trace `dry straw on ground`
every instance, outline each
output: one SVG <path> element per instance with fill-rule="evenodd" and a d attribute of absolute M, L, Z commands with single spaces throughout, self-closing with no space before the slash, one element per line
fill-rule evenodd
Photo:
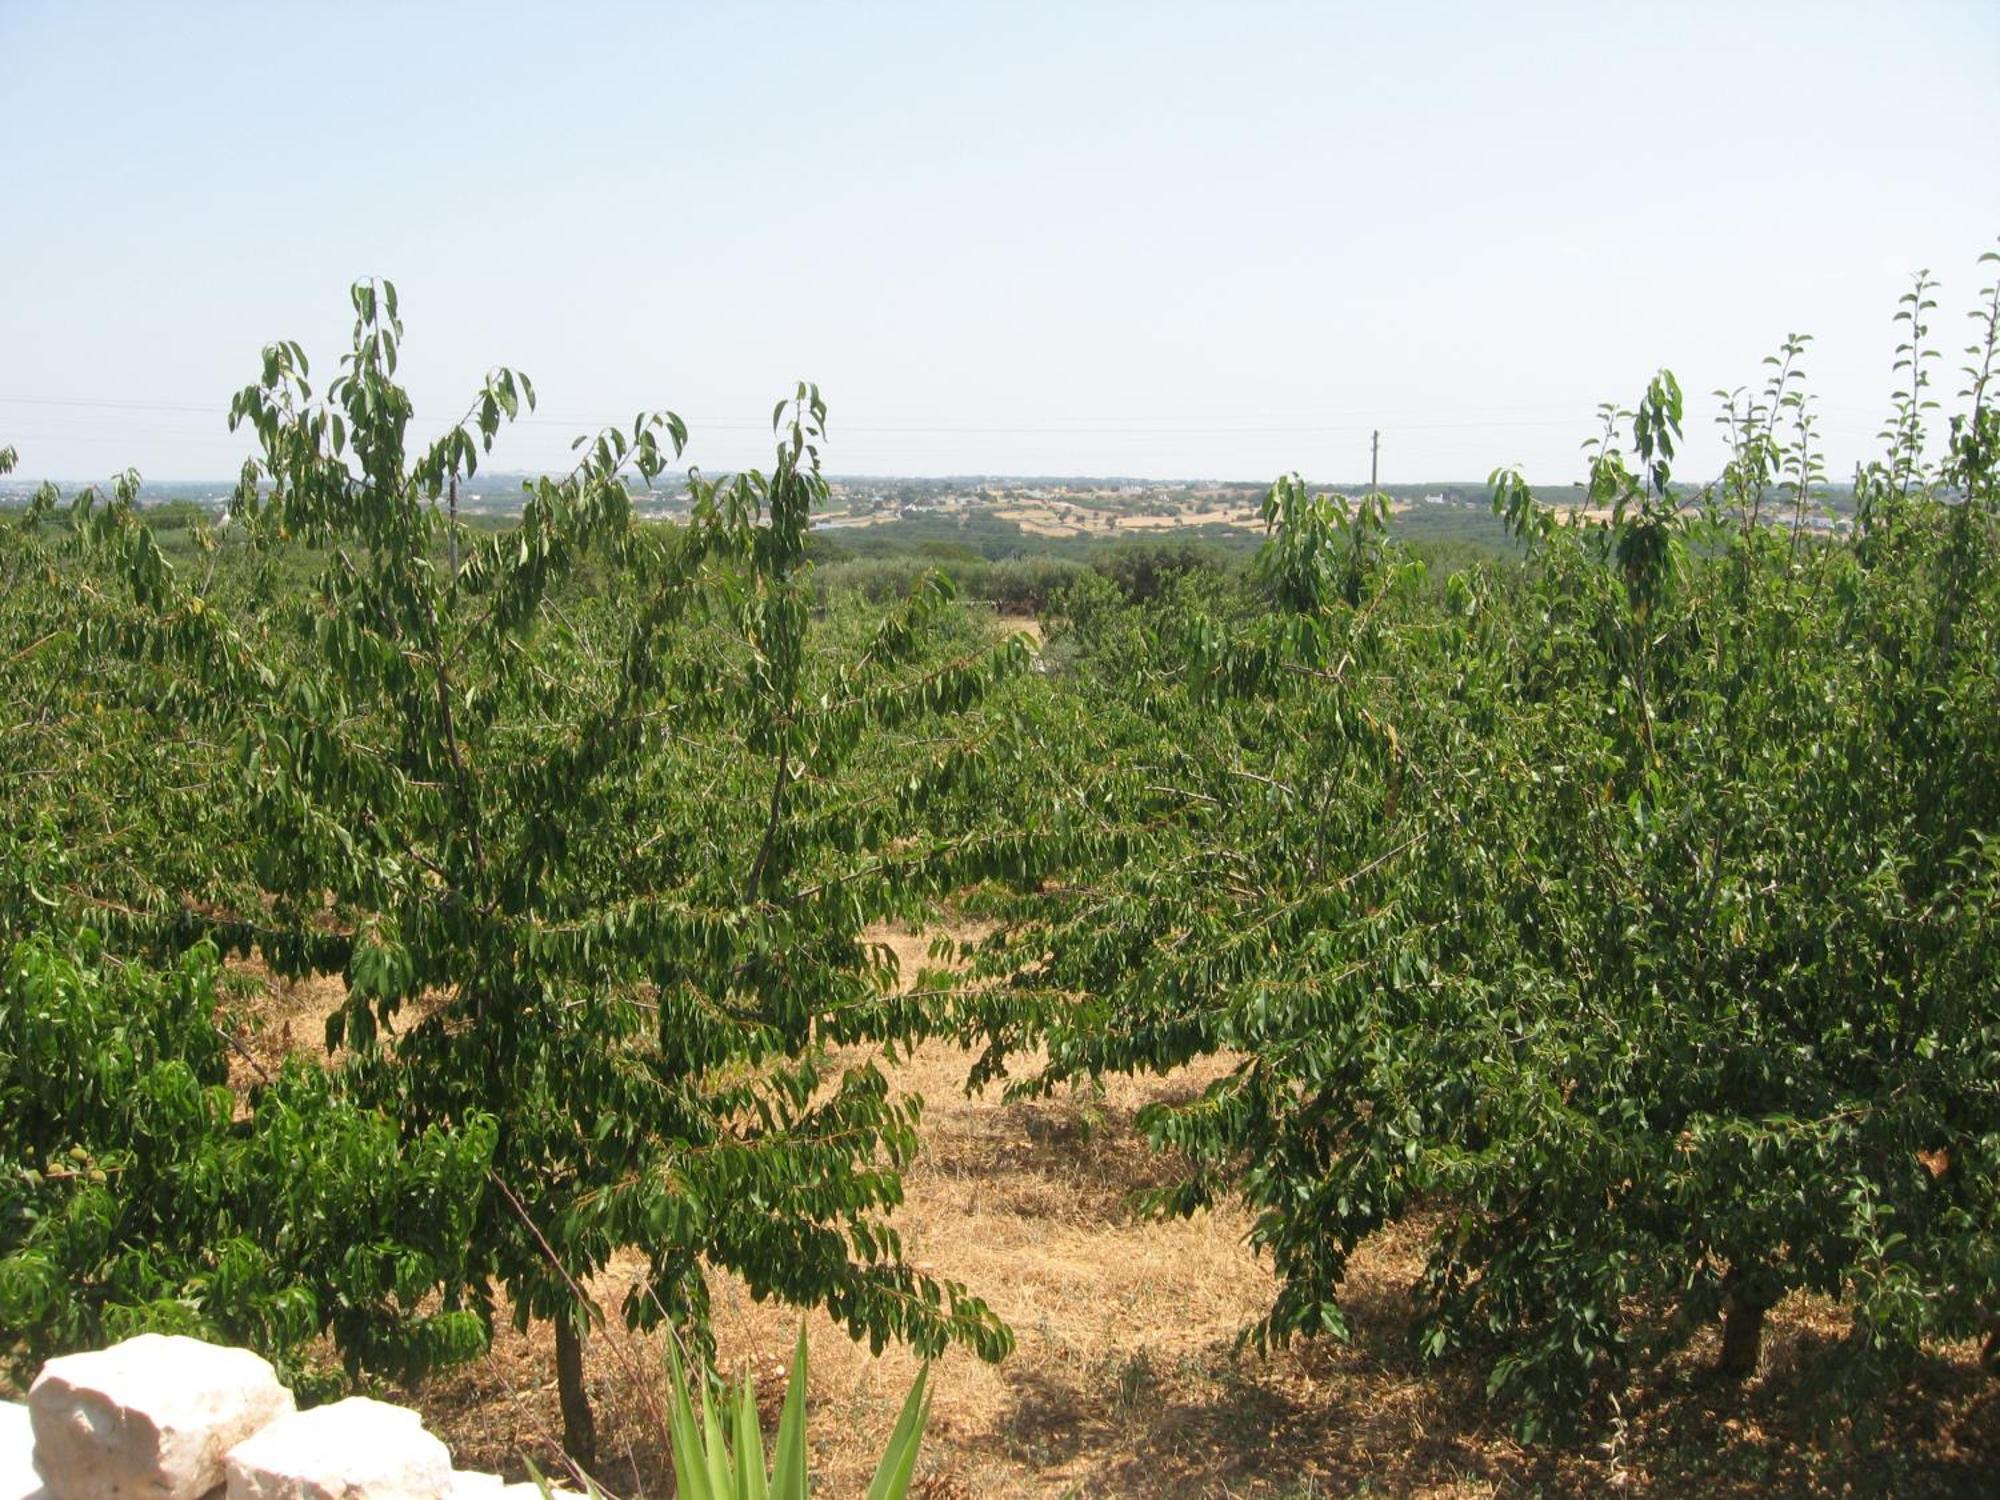
<path fill-rule="evenodd" d="M 2000 1384 L 1981 1375 L 1972 1345 L 1938 1352 L 1864 1440 L 1820 1382 L 1844 1327 L 1837 1308 L 1796 1297 L 1774 1314 L 1766 1371 L 1739 1394 L 1711 1380 L 1712 1337 L 1631 1394 L 1609 1440 L 1588 1448 L 1523 1450 L 1485 1405 L 1476 1370 L 1423 1368 L 1407 1349 L 1408 1289 L 1422 1262 L 1423 1224 L 1406 1225 L 1372 1242 L 1356 1260 L 1349 1289 L 1356 1341 L 1295 1350 L 1266 1361 L 1233 1354 L 1234 1334 L 1268 1303 L 1274 1281 L 1243 1244 L 1248 1221 L 1235 1210 L 1164 1223 L 1136 1216 L 1130 1195 L 1174 1170 L 1135 1135 L 1132 1117 L 1145 1101 L 1196 1091 L 1222 1063 L 1027 1104 L 962 1093 L 970 1054 L 935 1043 L 890 1068 L 894 1084 L 925 1097 L 924 1148 L 896 1221 L 912 1260 L 983 1295 L 1017 1332 L 1018 1352 L 996 1369 L 958 1353 L 942 1361 L 918 1493 L 931 1497 L 1184 1496 L 1806 1495 L 1987 1496 L 2000 1492 Z M 524 1475 L 522 1457 L 560 1464 L 552 1343 L 544 1326 L 525 1338 L 503 1331 L 490 1355 L 409 1395 L 466 1466 Z M 875 1359 L 823 1318 L 813 1318 L 811 1428 L 818 1493 L 860 1495 L 917 1365 L 903 1350 Z M 671 1495 L 670 1469 L 651 1415 L 662 1347 L 615 1322 L 634 1264 L 617 1263 L 593 1289 L 614 1323 L 590 1342 L 606 1486 L 627 1499 Z M 737 1283 L 717 1285 L 717 1333 L 725 1371 L 753 1370 L 773 1418 L 799 1313 L 751 1301 Z M 294 993 L 260 1036 L 315 1046 L 327 995 Z M 908 974 L 924 959 L 923 939 L 889 932 Z"/>

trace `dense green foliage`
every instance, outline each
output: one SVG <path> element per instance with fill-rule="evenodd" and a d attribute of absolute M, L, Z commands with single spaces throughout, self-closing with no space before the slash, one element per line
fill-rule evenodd
<path fill-rule="evenodd" d="M 927 542 L 912 552 L 854 558 L 836 554 L 817 571 L 817 587 L 824 597 L 850 590 L 877 604 L 904 598 L 933 572 L 945 575 L 963 597 L 986 600 L 1007 614 L 1038 613 L 1052 606 L 1087 570 L 1110 580 L 1130 598 L 1143 601 L 1157 597 L 1175 577 L 1188 573 L 1224 574 L 1239 563 L 1231 553 L 1210 544 L 1163 541 L 1122 541 L 1093 544 L 1076 556 L 1048 555 L 988 560 L 967 546 Z M 832 550 L 819 546 L 822 556 Z"/>
<path fill-rule="evenodd" d="M 16 569 L 44 582 L 42 643 L 104 662 L 85 723 L 52 711 L 38 717 L 90 740 L 101 717 L 126 806 L 164 781 L 136 762 L 156 748 L 193 786 L 137 844 L 73 837 L 96 800 L 45 799 L 50 848 L 94 850 L 104 875 L 55 854 L 85 913 L 114 915 L 121 941 L 166 953 L 202 935 L 261 956 L 279 975 L 339 974 L 348 998 L 327 1029 L 344 1099 L 396 1123 L 407 1151 L 434 1133 L 484 1141 L 491 1167 L 465 1200 L 470 1246 L 428 1279 L 447 1307 L 489 1325 L 504 1287 L 515 1321 L 557 1320 L 572 1443 L 589 1448 L 575 1337 L 591 1309 L 579 1289 L 622 1246 L 642 1248 L 650 1267 L 624 1308 L 636 1324 L 667 1317 L 703 1333 L 707 1264 L 740 1271 L 755 1293 L 824 1305 L 857 1335 L 1003 1351 L 1007 1335 L 977 1299 L 910 1269 L 878 1213 L 895 1205 L 918 1116 L 870 1064 L 829 1067 L 825 1045 L 894 1031 L 895 1013 L 877 1004 L 889 960 L 861 939 L 864 925 L 987 872 L 983 848 L 910 840 L 915 810 L 956 775 L 968 750 L 934 731 L 1021 660 L 1020 647 L 927 657 L 949 591 L 929 580 L 842 651 L 811 652 L 804 536 L 817 500 L 824 407 L 806 387 L 773 418 L 781 437 L 773 472 L 698 482 L 693 524 L 668 530 L 634 524 L 625 474 L 651 480 L 685 439 L 677 418 L 651 415 L 590 441 L 571 475 L 534 486 L 517 529 L 480 538 L 462 533 L 443 503 L 506 417 L 534 398 L 525 379 L 496 370 L 466 418 L 424 452 L 406 451 L 409 400 L 392 379 L 401 335 L 392 288 L 357 286 L 354 343 L 325 399 L 315 402 L 302 349 L 278 344 L 231 410 L 256 430 L 264 456 L 246 469 L 232 515 L 250 553 L 235 591 L 172 568 L 128 498 L 79 498 L 59 547 L 24 544 Z M 911 739 L 892 790 L 842 774 L 864 741 L 876 750 Z M 308 578 L 275 589 L 258 556 L 306 547 Z M 43 699 L 74 690 L 36 676 Z"/>
<path fill-rule="evenodd" d="M 427 1306 L 430 1292 L 465 1279 L 471 1218 L 494 1142 L 490 1120 L 474 1118 L 458 1131 L 424 1130 L 405 1140 L 392 1120 L 340 1098 L 335 1079 L 296 1061 L 263 1092 L 253 1118 L 236 1122 L 221 1033 L 215 1028 L 216 952 L 204 943 L 164 973 L 35 940 L 17 948 L 0 978 L 0 1214 L 7 1253 L 0 1261 L 0 1318 L 24 1383 L 47 1349 L 93 1346 L 146 1329 L 256 1344 L 297 1379 L 292 1362 L 317 1335 L 332 1333 L 355 1365 L 408 1373 L 475 1352 L 485 1341 L 469 1316 Z"/>
<path fill-rule="evenodd" d="M 1989 289 L 1947 461 L 1922 466 L 1923 384 L 1900 400 L 1889 461 L 1863 475 L 1861 525 L 1853 542 L 1819 542 L 1805 528 L 1817 473 L 1791 345 L 1764 395 L 1739 404 L 1730 472 L 1690 504 L 1669 486 L 1683 397 L 1666 374 L 1593 445 L 1590 497 L 1601 523 L 1541 508 L 1516 475 L 1495 475 L 1495 504 L 1531 549 L 1525 573 L 1471 569 L 1434 588 L 1370 502 L 1354 508 L 1283 480 L 1268 499 L 1260 600 L 1185 592 L 1152 611 L 1073 598 L 1077 695 L 1060 785 L 1092 861 L 1051 891 L 1000 905 L 1009 920 L 982 960 L 1005 990 L 962 1000 L 994 1071 L 1031 1044 L 1049 1051 L 1024 1088 L 1227 1053 L 1238 1065 L 1194 1103 L 1150 1111 L 1144 1128 L 1194 1166 L 1160 1206 L 1183 1213 L 1226 1193 L 1246 1199 L 1284 1284 L 1256 1341 L 1344 1331 L 1339 1288 L 1354 1247 L 1388 1222 L 1419 1214 L 1431 1233 L 1417 1329 L 1425 1353 L 1476 1352 L 1531 1428 L 1590 1412 L 1592 1400 L 1726 1311 L 1725 1368 L 1754 1367 L 1762 1312 L 1794 1287 L 1847 1301 L 1865 1369 L 1929 1339 L 1977 1333 L 2000 1300 L 2000 930 L 2000 534 L 1988 396 L 1998 292 Z M 1925 369 L 1922 288 L 1905 309 L 1911 370 Z"/>
<path fill-rule="evenodd" d="M 833 1314 L 859 1336 L 1003 1353 L 1008 1336 L 976 1296 L 913 1270 L 888 1223 L 921 1121 L 864 1050 L 949 1033 L 981 1047 L 973 1079 L 1030 1091 L 1221 1054 L 1231 1070 L 1199 1097 L 1141 1118 L 1187 1170 L 1155 1203 L 1169 1213 L 1240 1197 L 1281 1280 L 1254 1343 L 1347 1332 L 1341 1285 L 1356 1247 L 1399 1220 L 1429 1236 L 1414 1327 L 1427 1358 L 1477 1360 L 1528 1431 L 1592 1417 L 1628 1376 L 1722 1321 L 1725 1370 L 1753 1369 L 1765 1311 L 1802 1288 L 1850 1309 L 1854 1378 L 1886 1378 L 1923 1343 L 1982 1334 L 2000 1307 L 2000 418 L 1990 401 L 2000 287 L 1984 292 L 1960 410 L 1936 440 L 1928 280 L 1903 303 L 1899 386 L 1881 460 L 1856 476 L 1851 530 L 1828 514 L 1800 336 L 1787 340 L 1758 389 L 1721 394 L 1731 462 L 1713 485 L 1676 483 L 1684 394 L 1665 371 L 1591 444 L 1585 510 L 1545 507 L 1515 473 L 1492 479 L 1515 557 L 1414 549 L 1376 495 L 1351 504 L 1287 477 L 1265 499 L 1266 544 L 1247 568 L 1201 545 L 1152 542 L 1036 561 L 933 540 L 918 557 L 841 556 L 810 533 L 827 419 L 812 387 L 778 408 L 772 471 L 694 481 L 687 525 L 638 525 L 628 487 L 661 474 L 685 438 L 667 413 L 587 441 L 574 472 L 532 484 L 511 530 L 459 525 L 450 497 L 532 388 L 497 370 L 460 424 L 412 452 L 392 291 L 358 286 L 353 348 L 323 400 L 296 345 L 277 345 L 232 409 L 260 438 L 225 531 L 148 525 L 129 478 L 110 497 L 40 498 L 0 550 L 2 937 L 15 952 L 0 1005 L 0 1321 L 17 1360 L 129 1326 L 208 1327 L 282 1351 L 330 1330 L 354 1365 L 408 1371 L 475 1349 L 498 1315 L 555 1320 L 573 1445 L 589 1446 L 578 1365 L 589 1278 L 623 1248 L 648 1258 L 625 1316 L 703 1333 L 711 1269 Z M 215 952 L 345 981 L 327 1064 L 224 1092 Z M 866 929 L 953 903 L 997 918 L 970 975 L 902 986 Z M 1035 672 L 955 598 L 952 582 L 1049 632 Z M 84 1084 L 48 1077 L 48 1059 L 97 1060 Z"/>

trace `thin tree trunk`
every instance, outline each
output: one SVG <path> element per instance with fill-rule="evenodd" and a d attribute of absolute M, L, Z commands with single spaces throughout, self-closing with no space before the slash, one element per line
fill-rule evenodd
<path fill-rule="evenodd" d="M 593 1413 L 584 1383 L 582 1339 L 570 1314 L 564 1311 L 555 1317 L 556 1357 L 560 1406 L 564 1429 L 564 1447 L 570 1458 L 587 1472 L 596 1466 L 596 1438 Z"/>
<path fill-rule="evenodd" d="M 1723 1376 L 1734 1379 L 1752 1377 L 1759 1367 L 1766 1314 L 1778 1299 L 1778 1279 L 1766 1267 L 1753 1266 L 1732 1272 L 1728 1278 L 1724 1304 L 1724 1323 L 1722 1345 L 1717 1369 Z"/>
<path fill-rule="evenodd" d="M 1718 1367 L 1721 1373 L 1731 1378 L 1748 1378 L 1755 1374 L 1761 1358 L 1761 1345 L 1766 1309 L 1748 1302 L 1731 1301 L 1725 1312 L 1722 1347 Z"/>

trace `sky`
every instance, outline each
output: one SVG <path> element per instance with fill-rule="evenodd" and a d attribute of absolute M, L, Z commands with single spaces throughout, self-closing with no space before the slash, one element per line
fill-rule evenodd
<path fill-rule="evenodd" d="M 21 449 L 21 473 L 86 482 L 134 465 L 151 479 L 230 477 L 250 449 L 223 416 L 272 339 L 299 339 L 324 379 L 349 338 L 348 283 L 372 275 L 396 282 L 407 332 L 402 370 L 424 433 L 457 416 L 491 365 L 526 370 L 542 401 L 488 461 L 513 470 L 566 466 L 570 438 L 645 409 L 675 409 L 694 429 L 688 461 L 723 470 L 768 457 L 770 406 L 800 379 L 817 381 L 831 406 L 830 469 L 849 474 L 1080 474 L 1265 481 L 1291 469 L 1333 483 L 1367 476 L 1369 432 L 1380 429 L 1382 480 L 1469 479 L 1515 462 L 1543 485 L 1574 480 L 1599 401 L 1633 402 L 1662 365 L 1689 391 L 1686 478 L 1718 466 L 1711 390 L 1751 383 L 1787 331 L 1807 331 L 1831 474 L 1872 453 L 1889 400 L 1896 300 L 1919 267 L 1941 276 L 1939 394 L 1950 399 L 1984 252 L 2000 239 L 2000 2 L 1379 4 L 854 4 L 103 4 L 0 0 L 0 439 Z"/>

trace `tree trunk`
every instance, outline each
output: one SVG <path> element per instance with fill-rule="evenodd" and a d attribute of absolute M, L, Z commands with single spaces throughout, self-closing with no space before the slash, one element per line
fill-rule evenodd
<path fill-rule="evenodd" d="M 560 1405 L 563 1422 L 565 1451 L 580 1468 L 590 1472 L 596 1465 L 596 1439 L 593 1414 L 584 1381 L 582 1337 L 570 1313 L 566 1311 L 555 1317 L 556 1358 Z"/>
<path fill-rule="evenodd" d="M 1747 1378 L 1755 1374 L 1761 1357 L 1761 1345 L 1766 1308 L 1747 1301 L 1732 1299 L 1726 1307 L 1722 1345 L 1718 1368 L 1723 1375 L 1732 1378 Z"/>
<path fill-rule="evenodd" d="M 1777 1277 L 1765 1266 L 1753 1266 L 1732 1272 L 1726 1282 L 1723 1336 L 1718 1371 L 1727 1378 L 1747 1378 L 1756 1374 L 1760 1361 L 1766 1312 L 1778 1300 L 1779 1286 Z"/>

